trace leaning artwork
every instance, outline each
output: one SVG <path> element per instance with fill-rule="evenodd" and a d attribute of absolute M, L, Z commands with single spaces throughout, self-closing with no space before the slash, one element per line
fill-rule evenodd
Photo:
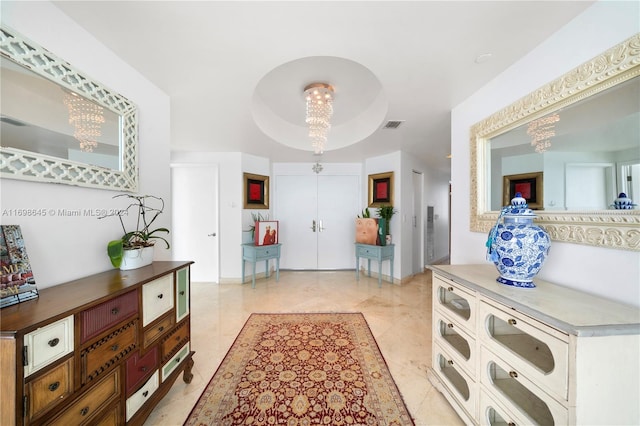
<path fill-rule="evenodd" d="M 23 302 L 24 301 L 34 299 L 38 297 L 38 292 L 26 249 L 20 226 L 18 225 L 0 225 L 0 258 L 1 264 L 0 287 L 0 308 L 2 308 Z"/>

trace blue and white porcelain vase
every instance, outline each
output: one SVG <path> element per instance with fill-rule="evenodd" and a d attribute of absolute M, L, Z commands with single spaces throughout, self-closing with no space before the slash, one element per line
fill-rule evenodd
<path fill-rule="evenodd" d="M 620 193 L 618 197 L 614 201 L 613 205 L 614 209 L 633 209 L 637 205 L 633 203 L 633 202 L 631 198 L 627 197 L 626 193 Z"/>
<path fill-rule="evenodd" d="M 503 208 L 496 224 L 489 233 L 489 239 L 487 243 L 489 260 L 495 264 L 500 275 L 497 279 L 498 282 L 512 286 L 526 288 L 534 288 L 533 279 L 541 268 L 549 252 L 550 240 L 548 233 L 543 229 L 533 223 L 533 219 L 536 217 L 520 193 L 516 193 L 509 206 Z"/>

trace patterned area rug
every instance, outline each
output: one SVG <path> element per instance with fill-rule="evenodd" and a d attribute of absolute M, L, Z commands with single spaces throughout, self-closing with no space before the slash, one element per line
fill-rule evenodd
<path fill-rule="evenodd" d="M 337 314 L 252 314 L 188 417 L 184 425 L 280 425 L 295 426 L 320 425 L 414 425 L 364 317 L 361 313 L 341 313 Z"/>

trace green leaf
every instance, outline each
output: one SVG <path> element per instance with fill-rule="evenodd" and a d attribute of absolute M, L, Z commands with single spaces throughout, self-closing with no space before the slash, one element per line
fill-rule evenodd
<path fill-rule="evenodd" d="M 107 252 L 113 266 L 119 268 L 122 262 L 123 254 L 124 250 L 123 245 L 123 239 L 115 240 L 109 242 L 107 248 Z"/>

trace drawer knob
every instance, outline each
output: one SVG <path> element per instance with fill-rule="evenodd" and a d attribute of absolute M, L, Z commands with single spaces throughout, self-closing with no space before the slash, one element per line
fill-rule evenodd
<path fill-rule="evenodd" d="M 142 393 L 143 397 L 147 397 L 149 393 L 149 391 L 146 391 Z"/>
<path fill-rule="evenodd" d="M 516 426 L 516 423 L 512 422 L 510 422 L 509 421 L 508 426 Z"/>
<path fill-rule="evenodd" d="M 52 392 L 56 391 L 59 387 L 61 382 L 57 381 L 56 382 L 49 385 L 48 389 Z"/>
<path fill-rule="evenodd" d="M 178 293 L 182 296 L 186 295 L 185 294 L 185 291 L 183 290 Z"/>
<path fill-rule="evenodd" d="M 451 292 L 455 291 L 454 290 L 454 288 L 452 287 L 448 287 L 448 289 L 447 290 Z"/>
<path fill-rule="evenodd" d="M 163 294 L 159 294 L 157 297 L 160 299 L 164 298 L 163 297 Z"/>
<path fill-rule="evenodd" d="M 176 358 L 176 363 L 179 363 L 180 361 L 180 357 Z"/>
<path fill-rule="evenodd" d="M 453 360 L 449 360 L 446 362 L 450 365 L 453 365 L 454 364 Z"/>
<path fill-rule="evenodd" d="M 159 332 L 162 332 L 164 330 L 164 326 L 160 326 L 158 329 Z"/>
<path fill-rule="evenodd" d="M 116 307 L 112 309 L 111 312 L 113 315 L 117 315 L 119 313 L 119 309 L 120 308 Z"/>
<path fill-rule="evenodd" d="M 145 366 L 141 366 L 140 369 L 140 371 L 145 372 L 147 371 L 147 367 Z"/>
<path fill-rule="evenodd" d="M 48 345 L 51 347 L 56 347 L 59 342 L 59 338 L 54 338 L 48 342 Z"/>
<path fill-rule="evenodd" d="M 517 323 L 518 322 L 514 319 L 509 319 L 508 322 L 508 324 L 512 325 L 516 325 Z"/>
<path fill-rule="evenodd" d="M 451 323 L 448 323 L 447 326 L 448 328 L 452 328 L 455 326 Z"/>
<path fill-rule="evenodd" d="M 83 408 L 80 411 L 81 416 L 86 416 L 88 413 L 90 409 L 88 406 Z"/>
<path fill-rule="evenodd" d="M 119 345 L 117 344 L 113 344 L 115 345 L 111 346 L 111 350 L 113 351 L 117 351 L 119 347 Z"/>
<path fill-rule="evenodd" d="M 510 371 L 509 374 L 509 376 L 513 378 L 517 378 L 518 377 L 518 373 L 515 371 Z"/>

